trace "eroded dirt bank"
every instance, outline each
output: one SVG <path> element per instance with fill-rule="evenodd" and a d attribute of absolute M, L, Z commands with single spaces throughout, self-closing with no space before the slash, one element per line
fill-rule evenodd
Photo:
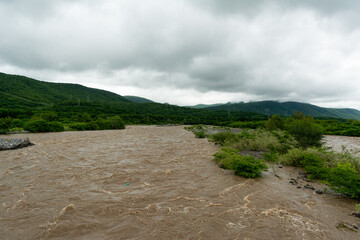
<path fill-rule="evenodd" d="M 348 215 L 355 211 L 355 201 L 328 194 L 317 195 L 313 190 L 295 187 L 288 181 L 300 172 L 291 168 L 272 168 L 260 179 L 249 180 L 234 176 L 232 172 L 221 169 L 212 161 L 212 156 L 218 148 L 204 139 L 196 139 L 193 134 L 179 127 L 130 126 L 126 130 L 116 131 L 71 132 L 17 135 L 16 137 L 28 137 L 35 145 L 27 148 L 0 152 L 0 239 L 267 239 L 360 239 L 360 233 L 336 227 L 339 223 L 359 224 L 360 219 Z M 313 184 L 317 188 L 323 187 Z"/>

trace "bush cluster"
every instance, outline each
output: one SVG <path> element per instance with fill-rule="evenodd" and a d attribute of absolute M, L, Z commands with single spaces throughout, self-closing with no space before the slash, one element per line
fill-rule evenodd
<path fill-rule="evenodd" d="M 199 132 L 195 132 L 195 136 L 198 138 L 205 138 L 206 136 L 204 132 L 205 131 L 197 131 Z"/>
<path fill-rule="evenodd" d="M 0 118 L 0 134 L 6 134 L 11 126 L 11 118 L 7 117 L 5 118 Z"/>
<path fill-rule="evenodd" d="M 352 156 L 347 152 L 339 153 L 329 152 L 319 148 L 310 148 L 306 149 L 291 149 L 288 153 L 281 156 L 279 160 L 284 164 L 297 167 L 301 167 L 305 169 L 310 179 L 321 180 L 326 183 L 336 192 L 348 195 L 353 198 L 360 198 L 360 169 L 359 165 L 360 159 Z"/>
<path fill-rule="evenodd" d="M 62 123 L 56 122 L 48 122 L 44 120 L 31 120 L 27 122 L 26 122 L 24 126 L 24 129 L 31 132 L 57 132 L 64 131 L 64 127 Z"/>
<path fill-rule="evenodd" d="M 267 170 L 267 165 L 261 160 L 253 156 L 245 156 L 239 155 L 236 149 L 228 148 L 224 148 L 214 155 L 216 161 L 220 167 L 231 170 L 234 170 L 236 175 L 242 176 L 248 178 L 253 178 L 261 176 L 262 171 Z"/>
<path fill-rule="evenodd" d="M 319 124 L 317 124 L 313 118 L 304 116 L 302 113 L 298 112 L 291 117 L 285 119 L 277 115 L 272 116 L 265 124 L 266 129 L 270 131 L 276 130 L 278 129 L 287 131 L 290 134 L 296 139 L 300 146 L 304 148 L 312 146 L 321 146 L 321 141 L 323 137 L 323 133 L 324 131 L 323 127 Z"/>
<path fill-rule="evenodd" d="M 208 139 L 221 145 L 223 147 L 214 156 L 215 161 L 223 168 L 234 170 L 236 175 L 247 177 L 257 177 L 261 176 L 261 172 L 267 169 L 266 164 L 262 161 L 275 162 L 280 162 L 285 165 L 303 168 L 306 172 L 309 179 L 319 180 L 328 184 L 333 191 L 347 195 L 353 198 L 360 198 L 360 159 L 353 156 L 344 148 L 342 153 L 338 153 L 322 148 L 323 127 L 312 118 L 306 117 L 301 113 L 296 113 L 291 117 L 286 119 L 275 115 L 264 124 L 265 129 L 243 130 L 238 133 L 233 133 L 228 131 L 205 135 Z M 245 150 L 256 151 L 263 151 L 264 161 L 253 156 L 243 156 L 240 152 Z M 197 135 L 204 131 L 204 127 L 197 126 L 192 129 Z"/>
<path fill-rule="evenodd" d="M 239 132 L 241 133 L 222 132 L 210 135 L 209 136 L 209 140 L 218 143 L 222 146 L 226 146 L 231 147 L 240 151 L 244 150 L 259 151 L 266 151 L 285 152 L 289 149 L 295 148 L 298 144 L 292 136 L 285 132 L 280 130 L 272 131 L 267 131 L 263 129 L 257 129 L 253 130 L 246 130 Z"/>
<path fill-rule="evenodd" d="M 81 122 L 73 123 L 69 125 L 70 129 L 75 130 L 81 131 L 86 130 L 98 130 L 117 129 L 124 129 L 125 125 L 123 121 L 119 116 L 114 116 L 116 117 L 109 117 L 106 119 L 99 118 L 95 121 L 85 122 Z"/>

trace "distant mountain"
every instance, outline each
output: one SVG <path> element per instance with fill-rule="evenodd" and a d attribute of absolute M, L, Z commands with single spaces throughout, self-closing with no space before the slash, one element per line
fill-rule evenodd
<path fill-rule="evenodd" d="M 295 102 L 286 102 L 282 103 L 275 101 L 267 101 L 244 103 L 236 103 L 205 105 L 197 105 L 197 109 L 186 107 L 180 107 L 172 105 L 155 103 L 149 99 L 133 96 L 128 96 L 124 97 L 111 92 L 87 87 L 78 84 L 58 83 L 45 82 L 22 76 L 0 73 L 0 108 L 5 109 L 32 109 L 45 108 L 50 111 L 60 111 L 65 112 L 70 111 L 80 111 L 75 106 L 82 105 L 82 111 L 101 113 L 100 112 L 115 114 L 115 113 L 130 114 L 154 114 L 166 116 L 170 115 L 175 119 L 192 118 L 191 122 L 201 122 L 203 118 L 210 122 L 215 122 L 228 121 L 238 119 L 262 119 L 264 114 L 271 115 L 277 114 L 285 116 L 292 115 L 295 111 L 300 111 L 307 115 L 318 117 L 329 117 L 360 120 L 360 111 L 353 109 L 322 108 L 311 104 Z M 229 115 L 228 110 L 236 113 Z M 218 111 L 216 114 L 207 110 Z"/>
<path fill-rule="evenodd" d="M 130 102 L 129 100 L 117 94 L 108 91 L 90 88 L 78 84 L 56 83 L 45 82 L 22 76 L 0 73 L 0 102 L 2 107 L 22 106 L 29 107 L 46 106 L 61 102 L 68 100 L 74 100 L 82 102 L 88 102 L 92 101 L 101 102 Z"/>
<path fill-rule="evenodd" d="M 214 107 L 219 106 L 224 104 L 222 103 L 218 103 L 216 104 L 207 104 L 209 105 L 205 104 L 200 104 L 193 106 L 186 106 L 190 108 L 202 109 L 212 107 Z"/>
<path fill-rule="evenodd" d="M 307 103 L 293 102 L 263 101 L 258 102 L 240 103 L 229 103 L 218 106 L 204 108 L 204 109 L 213 111 L 222 110 L 238 111 L 251 112 L 262 114 L 273 115 L 277 114 L 283 116 L 288 116 L 298 111 L 302 112 L 306 115 L 317 117 L 330 117 L 348 119 L 355 119 L 360 120 L 360 111 L 355 109 L 343 108 L 325 108 L 310 104 Z"/>
<path fill-rule="evenodd" d="M 144 98 L 136 96 L 125 96 L 123 97 L 130 101 L 136 103 L 154 103 L 154 101 Z"/>

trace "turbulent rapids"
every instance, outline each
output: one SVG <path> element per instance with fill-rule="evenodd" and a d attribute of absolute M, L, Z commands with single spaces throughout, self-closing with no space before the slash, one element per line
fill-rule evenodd
<path fill-rule="evenodd" d="M 35 145 L 25 148 L 0 152 L 0 239 L 207 239 L 360 239 L 360 234 L 357 229 L 352 227 L 360 223 L 360 219 L 350 215 L 356 211 L 354 201 L 330 193 L 318 194 L 310 189 L 300 189 L 289 183 L 289 179 L 299 176 L 299 169 L 273 167 L 259 179 L 246 179 L 236 176 L 230 171 L 219 168 L 212 160 L 212 156 L 219 148 L 205 139 L 198 139 L 181 127 L 130 126 L 126 130 L 106 131 L 70 132 L 16 135 L 9 137 L 23 138 L 28 137 Z M 324 190 L 324 186 L 315 183 L 311 183 L 315 188 Z"/>

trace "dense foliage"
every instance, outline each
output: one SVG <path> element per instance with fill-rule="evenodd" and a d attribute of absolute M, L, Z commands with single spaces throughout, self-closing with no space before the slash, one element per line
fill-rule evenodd
<path fill-rule="evenodd" d="M 323 137 L 323 130 L 321 126 L 321 125 L 315 123 L 313 119 L 308 117 L 294 115 L 294 117 L 288 119 L 283 128 L 287 130 L 299 143 L 302 147 L 315 146 L 321 146 L 321 141 Z"/>
<path fill-rule="evenodd" d="M 57 122 L 49 122 L 41 119 L 39 120 L 31 120 L 25 123 L 24 125 L 24 129 L 31 132 L 57 132 L 64 131 L 64 127 L 61 123 Z"/>
<path fill-rule="evenodd" d="M 66 130 L 96 130 L 101 129 L 118 128 L 108 119 L 118 115 L 123 120 L 124 124 L 198 124 L 227 125 L 230 123 L 238 121 L 253 121 L 266 120 L 265 116 L 261 114 L 241 112 L 234 113 L 229 116 L 227 111 L 212 112 L 206 110 L 194 109 L 166 104 L 153 103 L 148 100 L 135 97 L 129 97 L 134 101 L 141 101 L 146 103 L 135 103 L 117 94 L 102 90 L 89 88 L 75 84 L 54 83 L 44 82 L 21 76 L 0 73 L 0 119 L 6 119 L 0 121 L 0 131 L 3 133 L 16 129 L 28 129 L 32 131 L 58 131 L 62 128 L 45 126 L 47 125 L 43 121 L 59 124 Z M 34 123 L 35 120 L 40 122 Z"/>
<path fill-rule="evenodd" d="M 201 132 L 211 141 L 215 142 L 222 146 L 221 150 L 214 155 L 214 159 L 222 168 L 234 170 L 235 174 L 246 177 L 257 177 L 261 176 L 261 172 L 267 169 L 264 161 L 273 163 L 279 162 L 286 165 L 302 168 L 305 170 L 309 179 L 318 180 L 328 184 L 333 191 L 347 195 L 353 198 L 360 198 L 360 158 L 355 157 L 344 148 L 342 153 L 337 153 L 321 147 L 322 127 L 317 121 L 309 117 L 305 117 L 302 113 L 295 113 L 291 118 L 282 118 L 278 116 L 274 116 L 264 123 L 264 128 L 241 130 L 227 128 L 217 129 L 211 129 L 211 127 L 202 125 L 186 128 L 196 133 Z"/>
<path fill-rule="evenodd" d="M 31 103 L 37 105 L 45 106 L 60 102 L 67 100 L 73 100 L 83 102 L 95 101 L 98 102 L 115 102 L 113 101 L 122 102 L 128 102 L 130 101 L 121 96 L 114 93 L 102 90 L 90 88 L 77 84 L 53 83 L 40 81 L 22 76 L 0 73 L 0 98 L 1 103 L 13 104 L 13 101 L 1 101 L 5 97 L 10 97 L 21 101 L 17 102 L 18 106 L 22 106 L 23 102 L 27 104 Z"/>
<path fill-rule="evenodd" d="M 266 170 L 267 166 L 262 160 L 257 158 L 253 156 L 245 156 L 239 155 L 235 149 L 231 148 L 222 148 L 219 152 L 215 154 L 215 161 L 219 163 L 220 167 L 227 169 L 234 170 L 236 175 L 242 176 L 248 178 L 253 178 L 261 176 L 262 171 Z"/>
<path fill-rule="evenodd" d="M 321 180 L 325 182 L 336 192 L 348 195 L 353 198 L 360 198 L 360 159 L 353 156 L 346 151 L 341 153 L 329 152 L 322 148 L 310 148 L 306 149 L 293 149 L 286 154 L 280 157 L 280 161 L 284 164 L 297 167 L 301 167 L 305 169 L 310 179 Z"/>

